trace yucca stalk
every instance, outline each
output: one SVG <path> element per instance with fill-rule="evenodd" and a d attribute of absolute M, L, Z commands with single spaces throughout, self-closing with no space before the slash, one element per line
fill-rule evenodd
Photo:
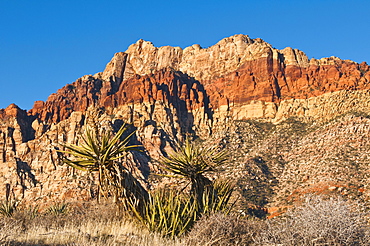
<path fill-rule="evenodd" d="M 113 169 L 107 170 L 103 170 L 106 172 L 105 175 L 107 177 L 106 181 L 106 187 L 109 187 L 111 192 L 115 194 L 116 202 L 123 206 L 123 209 L 127 210 L 131 210 L 131 205 L 134 204 L 138 208 L 140 213 L 143 213 L 142 208 L 143 210 L 144 203 L 149 197 L 148 193 L 143 187 L 140 183 L 133 175 L 129 170 L 118 163 L 114 163 Z"/>
<path fill-rule="evenodd" d="M 220 151 L 214 146 L 202 146 L 190 142 L 189 138 L 186 138 L 185 143 L 177 146 L 177 151 L 168 155 L 168 157 L 161 158 L 160 162 L 163 168 L 164 169 L 174 174 L 174 177 L 187 178 L 191 183 L 191 194 L 194 195 L 199 206 L 202 206 L 203 198 L 203 194 L 207 187 L 213 187 L 212 181 L 203 174 L 215 171 L 217 167 L 223 165 L 227 160 L 227 153 L 224 151 Z"/>
<path fill-rule="evenodd" d="M 147 192 L 132 175 L 128 170 L 121 165 L 117 165 L 117 160 L 125 156 L 130 151 L 137 151 L 142 146 L 136 145 L 128 145 L 130 138 L 134 133 L 134 131 L 121 141 L 122 135 L 127 131 L 128 127 L 124 124 L 115 135 L 110 130 L 102 129 L 100 132 L 97 128 L 93 129 L 87 126 L 84 133 L 81 137 L 82 139 L 82 143 L 80 146 L 71 144 L 64 144 L 65 150 L 60 152 L 72 156 L 74 159 L 64 156 L 63 162 L 74 168 L 84 171 L 97 172 L 98 174 L 98 194 L 97 198 L 99 203 L 102 195 L 107 197 L 109 193 L 114 196 L 114 199 L 117 203 L 119 197 L 123 196 L 122 189 L 130 189 L 131 193 L 137 196 L 141 192 Z"/>

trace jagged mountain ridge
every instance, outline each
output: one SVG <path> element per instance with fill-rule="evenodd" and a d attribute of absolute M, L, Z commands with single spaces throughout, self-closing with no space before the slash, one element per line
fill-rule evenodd
<path fill-rule="evenodd" d="M 252 101 L 274 102 L 265 106 L 270 112 L 262 112 L 263 106 L 260 106 L 260 114 L 264 117 L 274 118 L 280 101 L 290 99 L 304 99 L 321 95 L 325 93 L 343 90 L 361 90 L 370 88 L 370 68 L 366 63 L 358 64 L 348 60 L 344 61 L 334 57 L 310 60 L 303 52 L 289 48 L 281 50 L 273 49 L 271 45 L 259 39 L 254 40 L 244 35 L 237 35 L 222 40 L 215 45 L 202 50 L 199 45 L 193 45 L 184 49 L 167 46 L 156 48 L 149 42 L 141 40 L 130 46 L 126 52 L 116 53 L 104 71 L 93 76 L 84 77 L 65 87 L 49 97 L 46 103 L 36 102 L 34 108 L 30 111 L 32 115 L 41 115 L 41 121 L 51 121 L 55 123 L 68 117 L 71 112 L 86 109 L 90 105 L 98 105 L 106 107 L 115 107 L 132 102 L 153 102 L 158 98 L 162 100 L 163 95 L 157 95 L 158 85 L 154 88 L 151 83 L 145 84 L 143 77 L 158 73 L 162 73 L 161 77 L 167 76 L 166 69 L 170 68 L 189 76 L 198 81 L 208 93 L 200 93 L 200 101 L 209 96 L 210 106 L 213 110 L 227 107 L 229 109 L 235 104 L 248 104 Z M 196 88 L 181 88 L 183 92 L 182 97 L 187 97 L 188 103 L 198 104 Z M 132 84 L 137 83 L 134 79 L 141 81 L 134 90 L 127 94 L 124 90 L 125 86 L 119 87 L 124 80 L 130 80 Z M 193 107 L 203 107 L 204 102 L 201 103 Z M 126 100 L 118 99 L 127 96 Z"/>
<path fill-rule="evenodd" d="M 278 50 L 260 39 L 252 39 L 244 35 L 236 35 L 222 40 L 215 45 L 205 49 L 195 45 L 182 49 L 178 47 L 155 47 L 149 42 L 141 40 L 131 46 L 124 52 L 116 53 L 103 72 L 93 75 L 87 75 L 62 88 L 50 96 L 46 102 L 37 101 L 30 111 L 26 112 L 13 105 L 0 111 L 0 163 L 3 167 L 0 176 L 0 194 L 5 194 L 7 189 L 3 184 L 9 184 L 16 198 L 68 199 L 78 195 L 78 199 L 89 199 L 94 192 L 87 188 L 94 184 L 94 178 L 86 174 L 80 173 L 80 181 L 75 180 L 75 172 L 68 167 L 60 165 L 56 150 L 62 142 L 76 143 L 82 126 L 87 122 L 86 114 L 98 108 L 101 112 L 98 119 L 104 124 L 109 124 L 115 119 L 122 119 L 131 123 L 137 128 L 137 140 L 144 145 L 148 155 L 136 157 L 137 165 L 143 170 L 150 169 L 148 156 L 155 158 L 162 153 L 171 149 L 171 140 L 182 139 L 183 133 L 190 132 L 205 139 L 210 136 L 219 136 L 219 140 L 225 137 L 225 132 L 233 128 L 235 120 L 261 119 L 278 123 L 290 117 L 297 117 L 304 121 L 325 121 L 350 111 L 370 112 L 370 67 L 365 63 L 358 64 L 349 60 L 344 61 L 334 57 L 309 60 L 302 51 L 289 48 Z"/>

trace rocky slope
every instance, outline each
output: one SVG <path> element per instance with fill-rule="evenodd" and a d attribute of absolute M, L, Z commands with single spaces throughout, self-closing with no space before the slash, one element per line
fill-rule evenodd
<path fill-rule="evenodd" d="M 349 113 L 324 122 L 311 121 L 305 122 L 292 118 L 276 124 L 252 120 L 244 121 L 237 121 L 224 136 L 222 141 L 232 155 L 232 161 L 226 169 L 224 175 L 233 178 L 237 181 L 240 194 L 245 198 L 244 202 L 249 207 L 268 207 L 270 213 L 276 213 L 281 209 L 298 201 L 306 194 L 342 195 L 349 199 L 361 200 L 369 205 L 369 188 L 368 184 L 370 180 L 368 163 L 370 156 L 369 148 L 370 128 L 370 116 L 365 114 Z"/>
<path fill-rule="evenodd" d="M 190 133 L 203 139 L 213 138 L 228 147 L 234 157 L 231 168 L 241 171 L 230 175 L 240 183 L 240 192 L 248 199 L 247 206 L 276 206 L 286 203 L 297 193 L 324 182 L 333 190 L 349 186 L 348 166 L 343 166 L 355 153 L 362 155 L 361 164 L 367 159 L 366 140 L 369 136 L 368 118 L 351 117 L 340 121 L 345 127 L 341 128 L 331 122 L 334 118 L 349 112 L 370 113 L 370 66 L 334 57 L 310 60 L 302 51 L 289 48 L 279 50 L 260 39 L 252 39 L 244 35 L 237 35 L 224 39 L 207 49 L 196 45 L 182 49 L 178 47 L 155 47 L 152 43 L 141 40 L 132 45 L 124 52 L 116 53 L 103 72 L 93 75 L 87 75 L 62 88 L 50 96 L 46 102 L 37 101 L 28 113 L 14 105 L 0 110 L 0 197 L 13 196 L 19 199 L 31 200 L 40 199 L 89 199 L 94 196 L 96 179 L 93 175 L 76 171 L 60 163 L 60 158 L 56 151 L 64 143 L 77 143 L 81 129 L 92 118 L 101 125 L 114 125 L 119 119 L 131 124 L 137 129 L 136 141 L 144 145 L 146 151 L 133 157 L 133 165 L 138 175 L 144 180 L 153 168 L 149 160 L 171 150 L 172 142 L 182 140 L 185 133 Z M 353 182 L 366 194 L 367 169 L 365 164 L 357 165 L 355 171 L 362 177 Z M 296 129 L 297 124 L 305 124 L 304 128 L 319 125 L 321 130 L 316 129 L 308 134 L 300 134 L 301 129 Z M 259 189 L 267 189 L 264 196 L 254 199 Z M 296 118 L 293 125 L 286 119 Z M 310 180 L 302 185 L 304 179 Z M 328 158 L 323 156 L 332 153 Z"/>

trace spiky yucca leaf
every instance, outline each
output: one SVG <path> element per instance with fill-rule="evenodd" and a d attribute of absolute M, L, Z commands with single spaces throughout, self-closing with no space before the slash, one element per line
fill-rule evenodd
<path fill-rule="evenodd" d="M 67 213 L 68 213 L 69 209 L 69 204 L 67 203 L 61 202 L 63 203 L 55 203 L 50 206 L 47 210 L 48 215 L 49 214 L 56 215 L 63 215 Z"/>
<path fill-rule="evenodd" d="M 203 194 L 202 201 L 202 207 L 199 209 L 201 213 L 205 213 L 207 214 L 217 212 L 229 213 L 233 206 L 230 202 L 231 197 L 234 190 L 234 185 L 231 181 L 225 180 L 215 180 L 211 186 L 207 186 Z"/>
<path fill-rule="evenodd" d="M 82 170 L 97 171 L 99 170 L 99 165 L 110 165 L 112 161 L 123 157 L 127 151 L 138 150 L 142 146 L 136 145 L 127 145 L 131 136 L 135 133 L 133 132 L 127 137 L 124 140 L 120 141 L 120 139 L 123 134 L 127 129 L 127 125 L 123 125 L 114 136 L 111 131 L 103 129 L 101 134 L 96 133 L 95 131 L 87 127 L 83 136 L 82 135 L 83 144 L 79 146 L 71 144 L 66 144 L 62 145 L 68 150 L 64 151 L 58 151 L 60 152 L 74 156 L 75 158 L 73 161 L 68 158 L 64 158 L 65 163 Z"/>
<path fill-rule="evenodd" d="M 162 157 L 160 161 L 164 169 L 182 177 L 187 178 L 193 178 L 200 175 L 210 171 L 214 171 L 216 167 L 217 167 L 225 163 L 227 159 L 227 153 L 223 151 L 219 151 L 216 147 L 212 146 L 208 147 L 195 144 L 190 142 L 189 138 L 186 138 L 184 145 L 178 145 L 177 151 L 171 154 L 167 157 Z"/>
<path fill-rule="evenodd" d="M 219 151 L 216 146 L 204 146 L 189 142 L 191 141 L 187 137 L 183 145 L 179 145 L 176 152 L 168 155 L 168 157 L 164 157 L 159 161 L 164 169 L 172 173 L 176 176 L 188 179 L 191 183 L 191 194 L 194 195 L 199 207 L 203 207 L 203 194 L 207 186 L 212 186 L 212 181 L 207 178 L 204 174 L 210 172 L 215 171 L 217 167 L 223 165 L 227 160 L 228 154 L 224 151 Z"/>
<path fill-rule="evenodd" d="M 11 217 L 16 210 L 17 210 L 17 205 L 18 207 L 19 202 L 15 200 L 10 200 L 6 201 L 2 201 L 0 204 L 0 214 L 7 217 Z"/>
<path fill-rule="evenodd" d="M 135 217 L 138 219 L 151 231 L 157 232 L 165 236 L 173 237 L 181 235 L 188 231 L 197 219 L 196 205 L 190 197 L 183 194 L 179 194 L 172 191 L 159 190 L 150 194 L 149 198 L 145 204 L 144 213 L 140 215 L 140 212 L 133 210 Z"/>
<path fill-rule="evenodd" d="M 124 180 L 125 175 L 121 173 L 125 168 L 121 166 L 120 171 L 117 168 L 116 160 L 126 155 L 128 151 L 139 150 L 140 145 L 128 145 L 130 138 L 134 133 L 129 134 L 125 139 L 121 140 L 122 135 L 128 130 L 127 126 L 123 125 L 115 135 L 110 130 L 102 129 L 101 131 L 87 127 L 82 137 L 82 143 L 80 146 L 71 144 L 64 144 L 65 150 L 58 151 L 62 153 L 73 156 L 73 160 L 67 157 L 64 157 L 63 162 L 79 170 L 98 172 L 98 202 L 100 199 L 101 195 L 113 194 L 116 202 L 118 200 L 117 196 L 122 196 L 122 182 L 118 182 Z M 138 194 L 135 190 L 132 194 Z M 143 190 L 141 186 L 137 189 Z M 133 183 L 133 178 L 129 180 Z M 137 186 L 138 182 L 134 182 Z M 129 186 L 134 188 L 134 185 Z"/>
<path fill-rule="evenodd" d="M 151 231 L 157 232 L 163 235 L 172 237 L 179 236 L 189 231 L 196 221 L 205 214 L 209 214 L 215 212 L 219 212 L 228 213 L 232 207 L 229 203 L 234 186 L 228 181 L 217 181 L 214 188 L 208 187 L 203 194 L 203 201 L 200 206 L 194 195 L 188 195 L 170 190 L 160 190 L 150 193 L 149 198 L 145 203 L 143 211 L 139 211 L 135 205 L 136 204 L 131 203 L 131 210 L 134 216 L 146 226 Z"/>

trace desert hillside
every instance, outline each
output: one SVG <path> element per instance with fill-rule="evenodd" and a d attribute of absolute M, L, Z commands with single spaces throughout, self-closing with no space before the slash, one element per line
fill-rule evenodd
<path fill-rule="evenodd" d="M 231 158 L 218 175 L 234 179 L 242 198 L 239 205 L 245 210 L 254 209 L 276 213 L 308 193 L 341 194 L 349 198 L 369 202 L 370 120 L 370 67 L 364 62 L 360 64 L 334 57 L 310 60 L 302 51 L 290 48 L 280 50 L 260 39 L 252 39 L 245 35 L 236 35 L 223 39 L 207 49 L 195 44 L 184 49 L 170 46 L 158 47 L 147 41 L 139 40 L 123 52 L 116 53 L 103 71 L 94 75 L 86 75 L 60 89 L 45 101 L 36 101 L 33 108 L 27 112 L 13 104 L 4 109 L 0 109 L 0 198 L 8 196 L 27 201 L 83 201 L 93 199 L 96 188 L 96 177 L 88 173 L 77 171 L 62 163 L 58 151 L 64 143 L 79 144 L 81 128 L 91 123 L 117 128 L 117 122 L 126 122 L 136 129 L 135 142 L 144 146 L 144 152 L 131 154 L 127 160 L 136 176 L 145 184 L 158 171 L 153 162 L 163 155 L 172 151 L 175 142 L 183 141 L 186 135 L 190 135 L 194 141 L 210 142 L 228 150 Z"/>

